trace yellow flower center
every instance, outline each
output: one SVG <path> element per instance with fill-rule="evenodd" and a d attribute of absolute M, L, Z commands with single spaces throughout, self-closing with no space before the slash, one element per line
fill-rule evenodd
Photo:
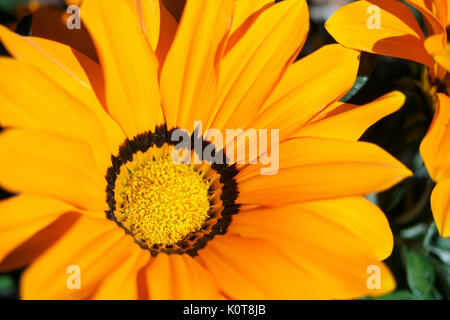
<path fill-rule="evenodd" d="M 204 178 L 201 172 L 196 172 L 191 164 L 176 164 L 167 156 L 156 160 L 146 161 L 136 169 L 128 172 L 129 176 L 121 189 L 117 220 L 123 224 L 139 240 L 144 243 L 170 245 L 178 242 L 200 229 L 207 219 L 210 207 L 209 198 L 209 181 Z"/>

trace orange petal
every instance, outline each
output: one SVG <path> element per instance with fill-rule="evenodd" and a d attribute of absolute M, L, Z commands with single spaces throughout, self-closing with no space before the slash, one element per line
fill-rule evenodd
<path fill-rule="evenodd" d="M 447 16 L 447 9 L 448 11 L 446 0 L 435 0 L 431 1 L 427 0 L 405 0 L 410 4 L 419 10 L 422 14 L 425 19 L 426 28 L 429 35 L 441 34 L 441 44 L 443 43 L 442 41 L 446 42 L 446 37 L 443 36 L 446 28 Z"/>
<path fill-rule="evenodd" d="M 52 81 L 24 62 L 6 58 L 0 58 L 0 69 L 4 75 L 0 80 L 0 104 L 1 122 L 3 126 L 46 131 L 72 138 L 82 140 L 90 146 L 93 152 L 95 160 L 99 167 L 106 171 L 111 164 L 109 143 L 102 123 L 98 117 L 77 98 L 70 95 Z M 115 148 L 113 143 L 110 143 L 111 148 Z"/>
<path fill-rule="evenodd" d="M 138 273 L 150 259 L 150 252 L 147 250 L 143 250 L 140 246 L 133 245 L 129 256 L 110 273 L 108 275 L 100 284 L 92 299 L 101 300 L 135 300 L 139 299 L 139 291 L 138 287 L 143 285 L 139 283 Z"/>
<path fill-rule="evenodd" d="M 134 245 L 133 238 L 128 235 L 112 221 L 105 219 L 94 219 L 82 216 L 59 240 L 25 270 L 21 280 L 20 293 L 22 299 L 85 299 L 91 297 L 98 285 L 117 268 L 131 255 Z M 80 289 L 71 289 L 67 284 L 74 271 L 70 271 L 71 266 L 78 267 L 80 279 Z"/>
<path fill-rule="evenodd" d="M 450 178 L 442 181 L 438 182 L 432 193 L 431 198 L 431 205 L 434 219 L 441 236 L 444 237 L 450 237 Z"/>
<path fill-rule="evenodd" d="M 441 66 L 448 72 L 450 72 L 450 46 L 447 46 L 447 47 L 444 53 L 439 55 L 435 55 L 434 58 L 437 63 Z"/>
<path fill-rule="evenodd" d="M 165 6 L 161 0 L 127 0 L 141 24 L 141 28 L 146 37 L 149 44 L 153 52 L 155 52 L 158 57 L 160 65 L 161 67 L 174 39 L 177 27 L 177 22 Z"/>
<path fill-rule="evenodd" d="M 111 115 L 120 125 L 130 139 L 138 134 L 150 130 L 154 130 L 155 126 L 162 125 L 164 121 L 161 106 L 157 76 L 158 68 L 157 58 L 148 45 L 138 23 L 137 17 L 133 15 L 130 5 L 123 1 L 119 1 L 112 5 L 105 1 L 85 0 L 82 7 L 83 18 L 93 37 L 103 69 L 106 87 L 106 97 L 108 110 Z"/>
<path fill-rule="evenodd" d="M 76 50 L 64 44 L 55 41 L 34 37 L 23 37 L 0 25 L 0 38 L 10 54 L 16 59 L 25 61 L 31 64 L 50 77 L 50 76 L 61 78 L 63 88 L 71 84 L 75 86 L 82 96 L 95 106 L 96 108 L 98 104 L 92 97 L 92 85 L 97 85 L 97 83 L 90 84 L 91 78 L 99 78 L 97 73 L 101 70 L 99 65 Z M 92 74 L 87 74 L 87 70 L 92 71 Z M 66 88 L 70 91 L 75 90 L 72 88 Z"/>
<path fill-rule="evenodd" d="M 69 29 L 67 26 L 67 20 L 74 12 L 68 14 L 65 10 L 51 6 L 42 5 L 37 10 L 32 12 L 33 16 L 32 27 L 32 32 L 33 36 L 46 39 L 52 40 L 59 43 L 67 45 L 79 51 L 94 61 L 98 61 L 96 51 L 86 27 L 82 23 L 80 29 Z"/>
<path fill-rule="evenodd" d="M 280 140 L 289 137 L 326 106 L 330 103 L 342 97 L 353 85 L 356 78 L 359 64 L 359 52 L 335 44 L 325 46 L 308 56 L 292 64 L 265 103 L 256 119 L 252 124 L 252 128 L 280 128 Z"/>
<path fill-rule="evenodd" d="M 234 1 L 230 0 L 220 1 L 208 1 L 188 0 L 185 7 L 184 13 L 171 48 L 166 58 L 161 73 L 161 94 L 168 128 L 177 127 L 192 130 L 194 120 L 202 120 L 207 118 L 211 111 L 209 107 L 216 92 L 218 78 L 217 59 L 221 54 L 224 38 L 228 31 L 233 9 Z"/>
<path fill-rule="evenodd" d="M 148 42 L 154 53 L 155 52 L 158 44 L 160 32 L 161 23 L 160 19 L 161 17 L 160 4 L 160 0 L 127 0 L 136 16 L 138 21 L 141 25 L 141 29 L 146 36 Z"/>
<path fill-rule="evenodd" d="M 280 144 L 279 151 L 279 170 L 276 174 L 276 157 L 272 157 L 272 169 L 264 174 L 275 173 L 271 175 L 261 175 L 261 165 L 248 165 L 241 170 L 236 177 L 239 191 L 238 202 L 245 204 L 258 204 L 268 206 L 279 206 L 289 203 L 356 195 L 362 195 L 385 190 L 411 175 L 410 171 L 398 161 L 382 149 L 375 145 L 363 142 L 355 142 L 317 138 L 296 138 Z"/>
<path fill-rule="evenodd" d="M 257 238 L 269 242 L 289 258 L 294 264 L 298 270 L 303 270 L 309 275 L 310 281 L 309 286 L 321 288 L 319 299 L 349 299 L 369 295 L 377 295 L 389 292 L 395 287 L 395 282 L 390 272 L 379 260 L 367 244 L 367 240 L 362 241 L 361 237 L 348 229 L 352 223 L 346 224 L 333 217 L 329 219 L 332 215 L 327 204 L 307 206 L 303 204 L 296 204 L 288 206 L 270 209 L 257 209 L 241 212 L 233 218 L 233 221 L 229 228 L 229 232 L 248 238 Z M 367 269 L 371 267 L 380 270 L 380 287 L 371 289 L 368 285 L 369 274 Z M 243 260 L 246 264 L 256 258 L 251 257 Z M 259 249 L 258 254 L 266 255 L 264 250 Z M 255 265 L 256 270 L 263 268 Z M 236 249 L 230 252 L 235 255 Z M 368 219 L 365 224 L 371 224 Z M 325 212 L 319 212 L 324 208 Z M 360 222 L 365 218 L 359 218 Z M 389 228 L 383 230 L 389 232 Z"/>
<path fill-rule="evenodd" d="M 158 57 L 160 66 L 160 70 L 164 63 L 166 57 L 169 51 L 175 37 L 176 31 L 178 27 L 177 22 L 175 19 L 162 3 L 160 6 L 161 10 L 161 25 L 159 39 L 157 48 L 155 52 Z"/>
<path fill-rule="evenodd" d="M 306 38 L 309 28 L 309 17 L 306 1 L 300 0 L 287 0 L 270 7 L 259 15 L 256 20 L 246 33 L 226 54 L 221 64 L 220 72 L 219 95 L 214 104 L 214 109 L 209 113 L 216 114 L 211 128 L 246 128 L 254 117 L 265 100 L 276 85 L 287 68 L 296 57 Z"/>
<path fill-rule="evenodd" d="M 446 43 L 444 47 L 442 47 L 442 39 L 441 35 L 435 35 L 428 38 L 425 42 L 425 47 L 429 53 L 429 54 L 433 56 L 434 60 L 448 72 L 450 72 L 450 45 Z"/>
<path fill-rule="evenodd" d="M 425 49 L 423 44 L 425 37 L 412 12 L 406 5 L 396 1 L 373 0 L 369 1 L 357 1 L 341 8 L 326 22 L 326 29 L 338 42 L 347 47 L 353 48 L 378 54 L 397 57 L 415 61 L 426 65 L 433 69 L 433 61 Z M 379 25 L 375 22 L 379 18 Z"/>
<path fill-rule="evenodd" d="M 300 211 L 307 211 L 322 217 L 342 227 L 348 232 L 357 237 L 359 242 L 365 243 L 370 249 L 375 257 L 379 260 L 384 260 L 391 254 L 393 247 L 393 236 L 387 219 L 383 212 L 374 204 L 363 197 L 353 197 L 349 198 L 337 198 L 337 199 L 308 202 L 296 204 Z"/>
<path fill-rule="evenodd" d="M 173 255 L 159 254 L 156 258 L 152 259 L 147 269 L 146 274 L 148 282 L 149 295 L 151 299 L 164 300 L 175 299 L 190 300 L 219 299 L 219 293 L 215 283 L 210 274 L 195 260 L 191 256 L 174 254 Z"/>
<path fill-rule="evenodd" d="M 446 26 L 448 27 L 450 24 L 450 3 L 448 0 L 447 3 L 447 19 Z"/>
<path fill-rule="evenodd" d="M 24 78 L 22 82 L 34 80 L 33 86 L 42 86 L 41 90 L 54 97 L 54 91 L 63 92 L 76 103 L 77 109 L 84 110 L 79 112 L 90 113 L 98 118 L 106 136 L 109 149 L 114 154 L 117 148 L 125 139 L 123 132 L 105 111 L 102 105 L 104 98 L 104 84 L 100 66 L 79 52 L 65 45 L 49 40 L 37 38 L 22 37 L 0 26 L 0 38 L 10 53 L 16 58 L 32 65 L 33 66 L 20 66 L 4 60 L 4 64 L 9 64 L 18 69 L 12 76 L 20 75 Z M 47 86 L 47 91 L 44 91 L 43 85 L 40 80 L 33 78 L 38 76 L 35 68 L 41 73 L 40 77 L 45 77 L 44 83 L 55 82 Z M 9 123 L 8 117 L 2 115 L 2 121 L 7 121 L 6 125 L 20 126 L 26 123 Z M 63 119 L 54 122 L 54 126 L 61 125 L 64 129 L 58 131 L 68 131 L 68 126 L 61 123 Z M 70 107 L 70 102 L 57 102 L 59 110 L 66 110 L 60 106 Z M 40 109 L 49 107 L 55 104 L 47 102 L 45 106 L 39 106 Z M 45 113 L 55 114 L 54 109 L 45 111 Z M 6 73 L 4 79 L 9 82 L 8 73 Z M 33 98 L 34 105 L 41 100 Z M 32 90 L 26 90 L 28 94 L 33 94 Z M 92 133 L 87 141 L 92 141 Z"/>
<path fill-rule="evenodd" d="M 438 106 L 437 106 L 433 121 L 428 132 L 422 142 L 420 147 L 420 151 L 426 167 L 430 175 L 434 181 L 439 181 L 450 177 L 450 98 L 444 94 L 438 94 L 439 102 Z"/>
<path fill-rule="evenodd" d="M 49 225 L 65 213 L 74 209 L 71 205 L 56 199 L 36 195 L 22 194 L 0 202 L 0 261 L 16 248 L 41 230 Z"/>
<path fill-rule="evenodd" d="M 81 214 L 74 212 L 70 212 L 63 214 L 41 230 L 26 239 L 24 238 L 22 243 L 7 255 L 4 258 L 0 265 L 0 272 L 6 272 L 18 269 L 28 265 L 42 254 L 65 234 L 81 216 Z"/>
<path fill-rule="evenodd" d="M 231 299 L 319 299 L 325 296 L 325 284 L 318 282 L 311 278 L 309 271 L 295 265 L 290 257 L 269 242 L 261 239 L 242 237 L 232 234 L 224 236 L 217 236 L 207 244 L 205 248 L 199 251 L 199 257 L 214 276 L 222 292 Z"/>
<path fill-rule="evenodd" d="M 14 192 L 30 192 L 55 197 L 73 204 L 84 209 L 99 210 L 106 210 L 105 194 L 106 182 L 104 178 L 105 172 L 100 171 L 96 165 L 91 151 L 88 145 L 73 139 L 36 131 L 29 131 L 14 129 L 8 129 L 0 135 L 0 184 L 5 188 Z"/>
<path fill-rule="evenodd" d="M 273 4 L 275 0 L 235 0 L 235 6 L 232 24 L 231 29 L 230 35 L 234 32 L 252 15 L 269 4 Z"/>
<path fill-rule="evenodd" d="M 298 137 L 315 137 L 332 138 L 357 141 L 368 128 L 382 118 L 398 110 L 404 104 L 405 96 L 400 92 L 396 91 L 385 95 L 377 99 L 372 102 L 362 106 L 347 104 L 342 104 L 337 108 L 327 113 L 319 120 L 313 122 L 307 125 L 294 134 Z"/>

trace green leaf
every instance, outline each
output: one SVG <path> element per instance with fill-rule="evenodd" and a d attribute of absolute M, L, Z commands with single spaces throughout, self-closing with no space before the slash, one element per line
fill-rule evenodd
<path fill-rule="evenodd" d="M 426 251 L 434 254 L 440 258 L 442 262 L 450 266 L 450 238 L 441 238 L 439 234 L 436 226 L 434 222 L 430 226 L 423 241 L 423 245 Z"/>
<path fill-rule="evenodd" d="M 444 238 L 438 237 L 434 245 L 437 248 L 450 252 L 450 238 Z"/>
<path fill-rule="evenodd" d="M 5 11 L 12 14 L 17 5 L 24 4 L 29 0 L 1 0 L 0 3 L 0 9 Z"/>
<path fill-rule="evenodd" d="M 406 268 L 407 281 L 410 288 L 413 294 L 422 297 L 426 296 L 433 288 L 434 283 L 436 275 L 433 267 L 431 263 L 424 257 L 416 252 L 412 251 L 405 247 L 403 247 L 403 255 L 405 260 Z"/>
<path fill-rule="evenodd" d="M 400 231 L 400 236 L 404 239 L 415 239 L 423 237 L 428 228 L 427 224 L 423 223 L 418 224 L 408 228 L 406 228 Z"/>
<path fill-rule="evenodd" d="M 441 294 L 439 292 L 434 286 L 427 296 L 426 295 L 425 299 L 434 300 L 441 300 L 443 298 Z"/>
<path fill-rule="evenodd" d="M 390 211 L 391 211 L 395 209 L 401 202 L 404 199 L 405 195 L 405 189 L 398 186 L 395 189 L 394 187 L 392 194 L 390 203 L 387 209 L 385 210 Z"/>
<path fill-rule="evenodd" d="M 434 222 L 432 223 L 431 223 L 427 231 L 423 240 L 423 245 L 427 252 L 428 252 L 433 245 L 434 240 L 438 237 L 438 231 L 436 226 Z"/>
<path fill-rule="evenodd" d="M 431 252 L 439 257 L 441 260 L 443 262 L 449 266 L 450 266 L 450 251 L 434 247 L 432 247 L 431 249 L 430 247 L 430 252 Z"/>
<path fill-rule="evenodd" d="M 5 274 L 4 275 L 0 275 L 0 298 L 2 297 L 4 298 L 12 295 L 15 291 L 15 285 L 14 281 L 9 275 Z"/>

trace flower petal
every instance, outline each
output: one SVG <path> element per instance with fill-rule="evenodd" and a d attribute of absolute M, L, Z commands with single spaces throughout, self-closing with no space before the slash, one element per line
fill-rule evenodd
<path fill-rule="evenodd" d="M 324 284 L 315 282 L 311 277 L 309 272 L 296 266 L 290 258 L 270 243 L 261 239 L 242 237 L 232 234 L 224 236 L 217 236 L 203 249 L 198 252 L 201 260 L 214 277 L 221 291 L 231 299 L 318 299 L 324 296 L 325 288 Z"/>
<path fill-rule="evenodd" d="M 91 38 L 86 28 L 82 22 L 81 24 L 81 28 L 74 30 L 67 27 L 68 18 L 75 13 L 73 10 L 69 16 L 66 10 L 50 5 L 41 5 L 36 11 L 32 12 L 33 16 L 32 26 L 31 27 L 33 36 L 50 40 L 67 45 L 79 51 L 94 61 L 99 61 Z"/>
<path fill-rule="evenodd" d="M 0 202 L 0 261 L 16 248 L 41 230 L 48 226 L 65 213 L 74 209 L 71 205 L 56 199 L 36 195 L 22 194 Z"/>
<path fill-rule="evenodd" d="M 99 210 L 106 210 L 105 192 L 106 186 L 105 173 L 100 171 L 96 165 L 91 151 L 88 145 L 79 141 L 64 137 L 37 131 L 29 131 L 14 129 L 8 129 L 0 135 L 0 184 L 5 188 L 14 192 L 30 192 L 55 197 L 73 204 L 84 209 Z"/>
<path fill-rule="evenodd" d="M 230 0 L 220 1 L 188 0 L 174 40 L 163 66 L 161 73 L 161 94 L 168 128 L 178 127 L 192 131 L 194 120 L 204 120 L 210 112 L 210 107 L 217 88 L 218 74 L 217 57 L 221 55 L 224 38 L 228 31 L 233 9 L 234 1 Z"/>
<path fill-rule="evenodd" d="M 369 127 L 382 118 L 398 110 L 404 104 L 405 96 L 401 93 L 396 91 L 387 94 L 377 99 L 372 102 L 362 106 L 347 104 L 342 104 L 337 108 L 328 113 L 319 120 L 311 122 L 294 134 L 298 137 L 316 137 L 331 138 L 357 141 Z"/>
<path fill-rule="evenodd" d="M 251 127 L 256 128 L 280 128 L 280 141 L 290 136 L 300 128 L 316 114 L 332 102 L 344 96 L 347 91 L 351 89 L 356 79 L 359 63 L 359 52 L 335 44 L 325 46 L 308 56 L 292 64 L 265 103 Z"/>
<path fill-rule="evenodd" d="M 51 79 L 56 79 L 61 88 L 69 92 L 71 95 L 80 97 L 82 101 L 96 113 L 103 109 L 95 95 L 94 90 L 99 92 L 104 90 L 103 85 L 103 79 L 101 75 L 101 67 L 78 51 L 66 45 L 53 41 L 45 39 L 33 37 L 23 37 L 0 25 L 0 37 L 9 52 L 15 59 L 25 61 Z"/>
<path fill-rule="evenodd" d="M 158 57 L 160 66 L 160 70 L 163 65 L 175 37 L 178 26 L 176 20 L 166 8 L 163 4 L 160 5 L 161 11 L 161 23 L 160 34 L 157 48 L 155 52 Z"/>
<path fill-rule="evenodd" d="M 232 24 L 230 34 L 234 33 L 248 18 L 261 9 L 270 4 L 274 4 L 274 0 L 235 0 L 235 6 Z"/>
<path fill-rule="evenodd" d="M 438 182 L 432 193 L 431 198 L 431 205 L 434 219 L 441 236 L 444 237 L 450 237 L 450 178 L 442 181 Z"/>
<path fill-rule="evenodd" d="M 450 44 L 446 43 L 442 46 L 442 35 L 435 35 L 428 38 L 425 42 L 425 47 L 429 54 L 433 56 L 434 60 L 448 72 L 450 72 Z"/>
<path fill-rule="evenodd" d="M 240 170 L 236 177 L 238 184 L 239 195 L 237 201 L 243 204 L 256 204 L 268 206 L 279 206 L 290 203 L 347 196 L 362 195 L 384 190 L 411 175 L 410 171 L 398 161 L 386 152 L 377 146 L 369 143 L 315 138 L 296 138 L 280 144 L 279 151 L 279 171 L 275 172 L 277 168 L 276 157 L 272 156 L 271 168 L 267 168 L 265 174 L 272 173 L 272 175 L 261 175 L 261 165 L 248 165 Z"/>
<path fill-rule="evenodd" d="M 209 299 L 219 299 L 219 293 L 215 283 L 210 274 L 195 260 L 191 256 L 173 254 L 175 255 L 159 254 L 156 258 L 152 259 L 147 269 L 146 274 L 148 282 L 149 294 L 150 298 L 159 300 L 178 299 L 200 300 Z"/>
<path fill-rule="evenodd" d="M 0 272 L 6 272 L 16 270 L 28 265 L 40 256 L 66 233 L 82 215 L 77 212 L 67 212 L 56 218 L 45 227 L 28 238 L 19 239 L 20 234 L 15 235 L 18 240 L 22 241 L 22 243 L 12 251 L 6 255 L 0 265 Z M 24 227 L 20 226 L 21 231 L 15 228 L 10 232 L 16 232 L 20 233 Z M 25 236 L 25 233 L 21 235 Z"/>
<path fill-rule="evenodd" d="M 0 69 L 3 75 L 0 79 L 0 121 L 2 126 L 46 131 L 85 141 L 91 147 L 98 165 L 105 170 L 110 166 L 110 154 L 118 148 L 119 140 L 123 135 L 120 131 L 113 131 L 118 128 L 105 112 L 102 119 L 78 97 L 69 93 L 43 74 L 23 61 L 14 60 L 9 58 L 0 58 Z"/>
<path fill-rule="evenodd" d="M 142 31 L 145 35 L 152 50 L 158 57 L 159 61 L 161 67 L 169 50 L 175 36 L 177 26 L 177 22 L 165 6 L 162 0 L 127 0 L 140 23 Z"/>
<path fill-rule="evenodd" d="M 160 18 L 161 18 L 160 9 L 160 0 L 127 0 L 131 7 L 138 20 L 141 25 L 141 29 L 146 36 L 149 43 L 154 53 L 155 52 L 159 41 L 161 23 Z"/>
<path fill-rule="evenodd" d="M 439 181 L 443 179 L 450 178 L 450 102 L 450 98 L 444 94 L 438 94 L 439 103 L 437 106 L 433 121 L 428 132 L 422 142 L 420 148 L 420 152 L 430 175 L 434 181 Z"/>
<path fill-rule="evenodd" d="M 422 14 L 425 19 L 425 23 L 427 28 L 428 35 L 433 35 L 440 34 L 441 42 L 441 46 L 446 43 L 446 36 L 444 40 L 444 35 L 446 27 L 447 19 L 447 12 L 448 8 L 445 0 L 435 0 L 431 2 L 427 0 L 404 0 L 419 10 Z"/>
<path fill-rule="evenodd" d="M 139 282 L 138 273 L 150 259 L 150 252 L 139 247 L 140 246 L 133 245 L 129 257 L 117 266 L 100 284 L 92 299 L 99 300 L 135 300 L 139 299 Z"/>
<path fill-rule="evenodd" d="M 83 19 L 92 35 L 103 69 L 106 87 L 107 108 L 112 117 L 117 121 L 129 138 L 133 138 L 137 134 L 152 130 L 157 126 L 162 125 L 164 121 L 161 105 L 157 75 L 158 69 L 158 62 L 156 57 L 149 47 L 129 4 L 124 1 L 118 1 L 111 5 L 107 1 L 85 0 L 82 7 Z"/>
<path fill-rule="evenodd" d="M 329 212 L 317 213 L 318 206 L 304 206 L 304 204 L 295 204 L 278 208 L 242 211 L 234 217 L 228 232 L 247 238 L 257 238 L 269 242 L 289 258 L 299 270 L 305 270 L 309 275 L 313 286 L 321 287 L 320 298 L 325 299 L 350 299 L 370 295 L 377 295 L 389 292 L 395 287 L 395 282 L 390 272 L 374 255 L 367 245 L 367 243 L 348 229 L 350 225 L 346 226 L 335 218 L 329 219 Z M 380 287 L 371 289 L 368 285 L 369 274 L 368 273 L 369 267 L 374 268 L 379 267 L 381 279 Z M 246 263 L 252 259 L 242 260 Z M 264 251 L 259 253 L 265 255 Z"/>
<path fill-rule="evenodd" d="M 383 212 L 374 204 L 363 197 L 351 197 L 349 198 L 340 198 L 329 200 L 324 200 L 311 202 L 307 202 L 296 204 L 296 206 L 301 212 L 307 211 L 324 218 L 344 228 L 348 232 L 357 237 L 359 242 L 365 243 L 370 249 L 375 257 L 380 260 L 384 260 L 391 254 L 393 247 L 393 236 L 387 219 Z"/>
<path fill-rule="evenodd" d="M 279 81 L 284 72 L 296 57 L 306 38 L 309 28 L 309 17 L 306 1 L 300 0 L 286 0 L 272 6 L 260 14 L 246 33 L 226 54 L 222 61 L 220 71 L 219 95 L 214 104 L 211 113 L 216 115 L 213 124 L 209 123 L 207 127 L 220 128 L 246 128 L 257 113 L 262 104 Z"/>
<path fill-rule="evenodd" d="M 101 103 L 104 103 L 104 84 L 100 66 L 79 52 L 66 45 L 50 40 L 32 37 L 22 37 L 1 26 L 0 27 L 0 38 L 10 53 L 18 60 L 24 61 L 41 72 L 43 76 L 54 81 L 60 91 L 64 91 L 77 100 L 77 103 L 82 105 L 96 115 L 103 125 L 106 135 L 110 138 L 112 151 L 117 151 L 112 148 L 123 142 L 124 138 L 124 134 L 117 125 L 105 111 Z M 36 81 L 37 86 L 40 81 Z"/>
<path fill-rule="evenodd" d="M 344 46 L 383 55 L 392 56 L 415 61 L 426 65 L 433 69 L 433 61 L 424 48 L 424 43 L 425 37 L 411 10 L 403 3 L 396 1 L 373 0 L 367 1 L 364 0 L 355 2 L 340 8 L 334 14 L 325 24 L 327 30 L 336 40 Z M 379 19 L 379 28 L 374 20 Z M 376 13 L 379 9 L 379 15 Z M 369 24 L 373 23 L 373 27 Z"/>
<path fill-rule="evenodd" d="M 90 297 L 101 282 L 106 277 L 131 255 L 134 245 L 133 238 L 128 235 L 112 221 L 105 219 L 94 219 L 81 216 L 68 232 L 26 269 L 21 280 L 20 293 L 22 299 L 85 299 Z M 81 289 L 73 290 L 67 286 L 71 273 L 69 267 L 76 266 L 80 272 Z"/>

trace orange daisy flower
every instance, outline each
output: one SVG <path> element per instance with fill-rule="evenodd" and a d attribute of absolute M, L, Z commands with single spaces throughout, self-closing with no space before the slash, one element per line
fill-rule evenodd
<path fill-rule="evenodd" d="M 416 0 L 407 0 L 405 1 L 420 11 L 424 18 L 427 35 L 423 32 L 410 8 L 405 4 L 398 1 L 368 0 L 361 0 L 342 7 L 326 22 L 326 29 L 337 41 L 347 47 L 378 54 L 396 57 L 419 62 L 429 67 L 431 73 L 437 71 L 439 66 L 450 72 L 450 49 L 447 44 L 447 34 L 446 29 L 450 22 L 448 15 L 449 6 L 446 0 L 434 0 L 430 1 Z"/>
<path fill-rule="evenodd" d="M 340 43 L 347 47 L 378 54 L 407 59 L 421 63 L 429 67 L 430 75 L 434 78 L 445 80 L 450 70 L 450 49 L 447 39 L 447 33 L 446 29 L 450 22 L 449 10 L 450 2 L 443 0 L 424 1 L 418 0 L 410 0 L 406 1 L 420 11 L 424 18 L 428 37 L 423 33 L 412 12 L 406 5 L 397 1 L 385 1 L 372 0 L 368 1 L 358 1 L 341 8 L 327 21 L 326 26 L 329 33 Z M 450 207 L 448 203 L 450 196 L 450 189 L 447 182 L 450 163 L 447 141 L 448 137 L 446 133 L 449 121 L 448 98 L 440 93 L 436 99 L 436 114 L 429 132 L 423 141 L 420 150 L 425 164 L 432 179 L 438 183 L 431 197 L 432 209 L 435 221 L 442 237 L 450 237 L 449 225 L 450 215 Z M 367 24 L 368 14 L 374 14 L 378 9 L 377 17 L 380 23 L 380 28 L 368 28 Z M 378 8 L 373 8 L 374 4 Z"/>
<path fill-rule="evenodd" d="M 14 58 L 1 58 L 0 120 L 6 129 L 0 136 L 0 185 L 19 194 L 0 203 L 0 271 L 26 266 L 19 289 L 23 299 L 243 299 L 350 298 L 387 293 L 395 288 L 393 276 L 381 261 L 390 255 L 394 241 L 387 221 L 380 209 L 363 197 L 367 194 L 387 189 L 412 173 L 377 145 L 357 141 L 364 131 L 376 121 L 402 107 L 404 95 L 394 91 L 362 107 L 338 102 L 354 84 L 359 64 L 359 52 L 331 44 L 294 63 L 308 32 L 309 19 L 306 1 L 188 0 L 179 25 L 158 1 L 111 1 L 85 0 L 80 11 L 94 41 L 100 65 L 65 44 L 34 37 L 23 37 L 1 27 L 0 39 Z M 204 129 L 279 129 L 279 145 L 271 145 L 270 154 L 279 153 L 279 173 L 261 176 L 263 164 L 237 163 L 232 152 L 250 148 L 243 138 L 233 150 L 227 140 L 222 150 L 217 143 L 193 132 L 195 120 L 202 121 Z M 176 147 L 170 137 L 176 128 L 186 129 L 204 150 L 210 146 L 221 159 L 231 159 L 231 163 L 175 163 L 169 158 Z M 185 148 L 187 159 L 197 156 L 198 150 Z M 78 272 L 80 282 L 74 281 L 69 272 Z M 380 279 L 370 283 L 372 270 Z"/>

